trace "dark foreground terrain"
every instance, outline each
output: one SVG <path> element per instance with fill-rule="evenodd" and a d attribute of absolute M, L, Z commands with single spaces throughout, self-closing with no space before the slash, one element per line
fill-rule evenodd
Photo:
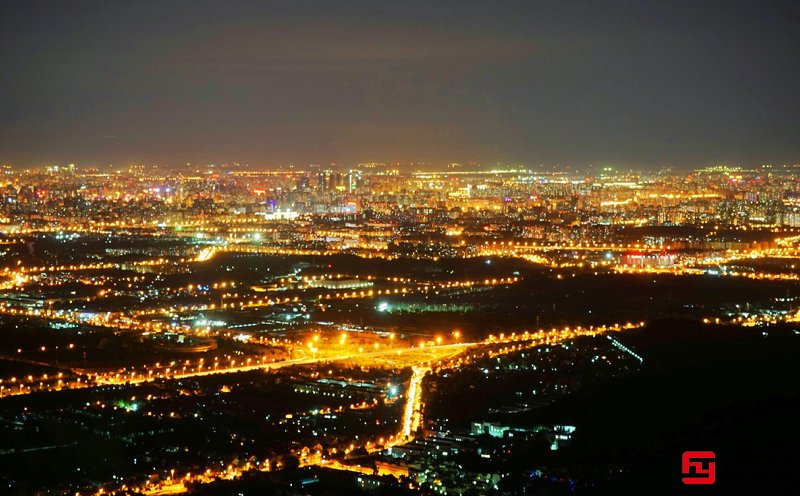
<path fill-rule="evenodd" d="M 638 373 L 584 389 L 558 402 L 520 417 L 506 419 L 517 423 L 555 421 L 576 425 L 577 429 L 573 445 L 556 453 L 549 462 L 562 466 L 579 481 L 589 483 L 574 491 L 586 494 L 797 494 L 800 486 L 796 468 L 800 455 L 800 337 L 793 328 L 763 330 L 704 326 L 693 321 L 659 321 L 645 329 L 618 338 L 643 356 L 644 361 Z M 689 486 L 681 483 L 681 453 L 690 450 L 716 452 L 716 484 Z"/>

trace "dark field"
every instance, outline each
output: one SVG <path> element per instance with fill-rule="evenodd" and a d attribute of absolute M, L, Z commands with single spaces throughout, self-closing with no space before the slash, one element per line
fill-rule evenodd
<path fill-rule="evenodd" d="M 577 480 L 600 481 L 578 489 L 581 494 L 641 494 L 645 486 L 648 494 L 741 494 L 741 489 L 764 495 L 767 489 L 775 490 L 770 494 L 795 494 L 800 486 L 795 470 L 800 431 L 796 420 L 800 414 L 800 336 L 790 329 L 773 330 L 766 336 L 759 331 L 722 327 L 709 327 L 682 320 L 662 320 L 644 329 L 618 338 L 644 357 L 640 372 L 589 386 L 564 399 L 530 412 L 496 417 L 500 421 L 528 424 L 553 422 L 577 425 L 574 444 L 549 456 L 545 464 L 565 467 Z M 687 487 L 680 483 L 680 456 L 686 450 L 711 450 L 717 455 L 717 484 L 713 487 Z"/>

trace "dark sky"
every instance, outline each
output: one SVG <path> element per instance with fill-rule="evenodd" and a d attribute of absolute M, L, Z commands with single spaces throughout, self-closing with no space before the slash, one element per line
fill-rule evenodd
<path fill-rule="evenodd" d="M 0 0 L 0 162 L 23 166 L 74 163 L 80 166 L 243 162 L 254 166 L 363 161 L 460 162 L 692 167 L 715 163 L 800 163 L 800 1 L 523 1 L 286 1 L 70 1 Z"/>

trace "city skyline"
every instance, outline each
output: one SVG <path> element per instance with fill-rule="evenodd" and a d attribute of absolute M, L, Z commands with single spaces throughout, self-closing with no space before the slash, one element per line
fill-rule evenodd
<path fill-rule="evenodd" d="M 0 486 L 12 494 L 164 495 L 316 495 L 495 496 L 514 494 L 641 494 L 641 480 L 672 495 L 679 491 L 681 454 L 694 445 L 719 456 L 718 489 L 764 486 L 760 476 L 776 451 L 791 464 L 795 439 L 781 428 L 737 462 L 732 445 L 765 435 L 762 426 L 798 415 L 797 355 L 800 351 L 800 184 L 796 168 L 710 167 L 690 173 L 634 173 L 604 169 L 577 177 L 556 171 L 508 169 L 405 172 L 385 167 L 269 171 L 207 169 L 189 174 L 142 166 L 101 171 L 69 166 L 30 170 L 0 169 L 0 452 Z M 790 471 L 777 471 L 771 485 L 791 485 Z"/>
<path fill-rule="evenodd" d="M 324 0 L 0 0 L 0 494 L 11 496 L 542 496 L 799 494 L 800 324 L 800 4 L 795 0 L 603 0 Z"/>

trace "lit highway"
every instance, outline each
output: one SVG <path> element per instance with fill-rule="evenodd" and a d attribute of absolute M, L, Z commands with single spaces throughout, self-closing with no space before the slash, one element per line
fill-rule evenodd
<path fill-rule="evenodd" d="M 399 444 L 412 439 L 412 434 L 420 427 L 422 419 L 421 418 L 422 381 L 425 375 L 430 369 L 425 367 L 416 366 L 412 368 L 412 375 L 406 393 L 406 400 L 404 405 L 402 421 L 402 429 L 395 443 Z"/>
<path fill-rule="evenodd" d="M 435 353 L 438 359 L 429 355 L 409 360 L 407 365 L 412 367 L 412 373 L 405 392 L 399 431 L 388 439 L 365 441 L 362 446 L 369 452 L 376 452 L 412 441 L 418 428 L 423 425 L 422 413 L 423 379 L 433 366 L 458 367 L 460 356 L 467 350 L 480 353 L 483 348 L 492 357 L 531 347 L 555 344 L 588 335 L 595 336 L 610 332 L 616 333 L 641 328 L 645 322 L 641 322 L 584 328 L 579 327 L 515 333 L 492 336 L 485 341 L 424 346 L 348 355 L 318 359 L 289 360 L 278 364 L 256 365 L 223 371 L 205 371 L 192 375 L 238 372 L 327 361 L 357 359 L 369 363 L 382 356 L 402 354 Z M 189 474 L 181 479 L 169 479 L 161 483 L 138 488 L 144 493 L 153 496 L 161 494 L 179 494 L 187 491 L 186 482 L 210 482 L 216 478 L 235 479 L 243 474 L 242 470 L 229 466 L 221 470 L 211 469 L 196 475 Z M 364 473 L 372 473 L 357 465 L 349 465 L 317 455 L 300 459 L 301 466 L 318 465 L 334 469 Z M 262 465 L 260 470 L 270 470 L 270 465 Z"/>

